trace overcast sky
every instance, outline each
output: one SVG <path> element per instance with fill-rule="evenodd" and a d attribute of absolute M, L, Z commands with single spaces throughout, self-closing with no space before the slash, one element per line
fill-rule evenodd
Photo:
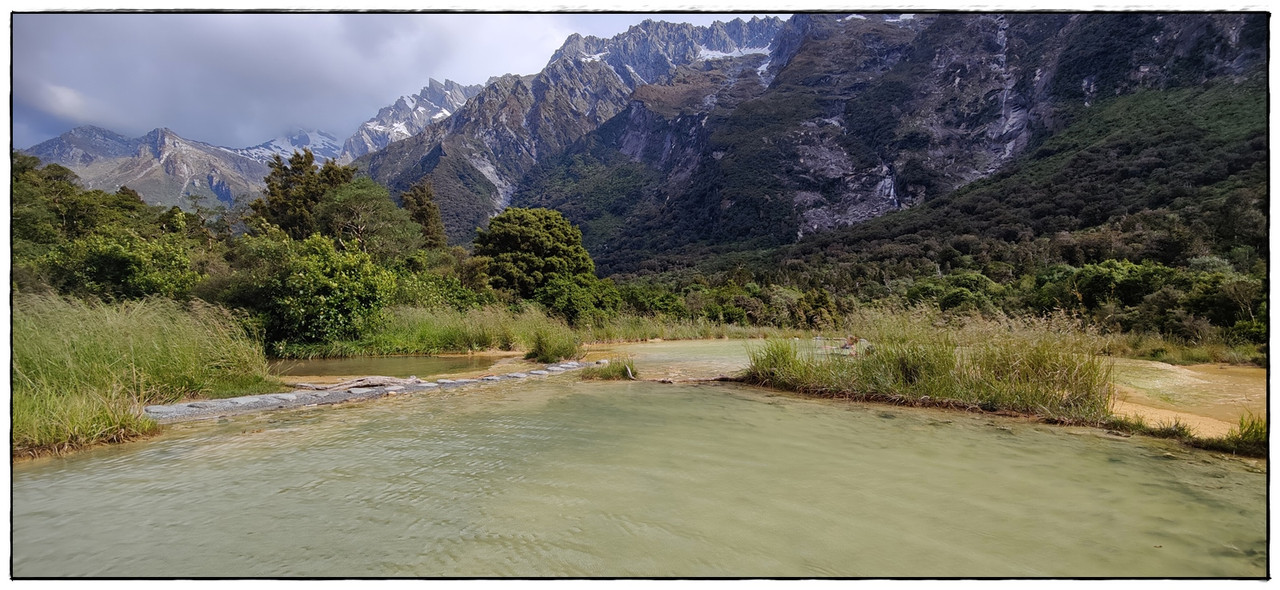
<path fill-rule="evenodd" d="M 747 15 L 679 14 L 172 14 L 12 14 L 12 141 L 21 150 L 82 125 L 93 124 L 135 138 L 157 127 L 167 127 L 186 138 L 229 147 L 250 147 L 294 129 L 322 129 L 344 140 L 363 122 L 402 95 L 417 93 L 432 78 L 476 85 L 495 75 L 537 73 L 570 33 L 610 37 L 647 18 L 703 24 Z"/>

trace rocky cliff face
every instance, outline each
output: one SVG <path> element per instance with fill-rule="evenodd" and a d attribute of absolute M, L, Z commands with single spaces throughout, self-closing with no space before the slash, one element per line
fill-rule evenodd
<path fill-rule="evenodd" d="M 395 103 L 380 110 L 376 116 L 362 124 L 353 136 L 347 139 L 342 148 L 341 155 L 337 157 L 339 163 L 348 163 L 361 156 L 384 148 L 390 143 L 411 137 L 423 131 L 428 125 L 449 116 L 484 88 L 478 85 L 463 86 L 449 79 L 442 83 L 431 78 L 428 84 L 418 94 L 400 97 Z"/>
<path fill-rule="evenodd" d="M 668 250 L 695 244 L 770 245 L 860 222 L 944 195 L 960 186 L 995 173 L 1101 99 L 1125 93 L 1229 80 L 1264 62 L 1265 16 L 1237 14 L 1084 14 L 800 15 L 789 20 L 773 38 L 768 55 L 724 69 L 676 65 L 662 83 L 637 87 L 630 107 L 561 157 L 561 168 L 543 168 L 517 186 L 516 203 L 574 209 L 566 203 L 587 197 L 581 187 L 601 180 L 547 182 L 572 177 L 563 171 L 587 158 L 602 164 L 622 156 L 654 173 L 646 185 L 630 188 L 638 203 L 611 224 L 591 224 L 594 213 L 577 208 L 586 241 L 631 251 L 617 255 L 593 251 L 607 271 L 635 264 L 635 249 Z"/>
<path fill-rule="evenodd" d="M 947 14 L 798 14 L 790 19 L 739 19 L 706 27 L 647 21 L 609 39 L 572 35 L 535 76 L 497 76 L 480 88 L 433 80 L 422 91 L 383 109 L 346 143 L 341 154 L 398 194 L 424 178 L 432 182 L 452 242 L 467 243 L 488 217 L 508 204 L 554 206 L 578 222 L 602 265 L 624 265 L 639 252 L 698 247 L 741 247 L 782 244 L 922 203 L 997 172 L 1095 105 L 1118 94 L 1236 80 L 1266 61 L 1266 14 Z M 189 193 L 227 200 L 238 194 L 257 194 L 267 170 L 263 158 L 304 146 L 326 158 L 337 141 L 314 132 L 235 151 L 185 140 L 163 129 L 134 140 L 100 129 L 80 128 L 28 152 L 72 168 L 91 186 L 110 189 L 125 183 L 153 202 L 174 202 Z"/>
<path fill-rule="evenodd" d="M 769 39 L 782 23 L 777 18 L 740 21 L 703 28 L 648 20 L 609 40 L 572 35 L 541 72 L 531 76 L 504 76 L 496 79 L 446 119 L 429 126 L 421 133 L 356 161 L 375 179 L 399 193 L 426 176 L 432 181 L 443 210 L 454 209 L 462 214 L 445 214 L 446 227 L 453 242 L 469 242 L 472 231 L 490 215 L 508 205 L 518 183 L 538 162 L 564 152 L 571 144 L 623 111 L 635 89 L 645 84 L 672 79 L 682 67 L 732 56 L 766 52 Z M 484 178 L 483 186 L 459 181 L 459 177 Z"/>

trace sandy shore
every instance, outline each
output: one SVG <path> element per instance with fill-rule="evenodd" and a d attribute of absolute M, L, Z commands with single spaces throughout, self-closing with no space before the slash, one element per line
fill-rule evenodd
<path fill-rule="evenodd" d="M 1219 437 L 1224 436 L 1232 429 L 1236 427 L 1237 423 L 1230 423 L 1217 419 L 1186 412 L 1154 407 L 1135 402 L 1122 399 L 1115 399 L 1112 403 L 1112 410 L 1115 415 L 1141 418 L 1148 424 L 1154 426 L 1165 424 L 1171 424 L 1176 420 L 1190 427 L 1194 434 L 1203 437 Z"/>

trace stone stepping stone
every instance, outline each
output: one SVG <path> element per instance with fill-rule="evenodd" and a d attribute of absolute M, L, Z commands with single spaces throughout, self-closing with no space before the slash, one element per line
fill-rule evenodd
<path fill-rule="evenodd" d="M 520 379 L 521 378 L 526 378 L 529 376 L 527 373 L 518 372 L 514 373 L 510 373 L 505 376 L 512 378 Z"/>
<path fill-rule="evenodd" d="M 545 370 L 532 370 L 528 373 L 532 375 L 537 375 L 544 376 L 549 374 L 549 372 Z"/>
<path fill-rule="evenodd" d="M 502 377 L 494 376 L 487 376 L 482 378 L 483 381 L 500 381 Z"/>

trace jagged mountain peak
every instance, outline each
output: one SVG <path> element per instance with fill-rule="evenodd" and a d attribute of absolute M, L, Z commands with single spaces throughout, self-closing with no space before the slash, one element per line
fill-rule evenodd
<path fill-rule="evenodd" d="M 600 61 L 611 68 L 630 89 L 646 84 L 667 83 L 678 67 L 702 60 L 735 57 L 751 53 L 768 53 L 772 41 L 785 22 L 776 17 L 754 17 L 749 21 L 737 18 L 727 22 L 720 21 L 704 26 L 647 19 L 608 39 L 592 36 L 570 35 L 548 62 L 548 67 L 562 60 Z"/>
<path fill-rule="evenodd" d="M 25 152 L 35 155 L 45 162 L 54 162 L 73 168 L 87 166 L 102 158 L 127 157 L 137 152 L 139 141 L 100 127 L 87 125 L 74 128 L 57 137 L 28 148 Z"/>
<path fill-rule="evenodd" d="M 447 78 L 443 83 L 431 77 L 427 84 L 417 94 L 401 96 L 392 104 L 379 110 L 378 114 L 361 125 L 354 135 L 346 140 L 337 159 L 344 164 L 365 154 L 383 149 L 392 142 L 416 135 L 432 123 L 448 117 L 482 89 L 479 85 L 462 85 Z"/>

